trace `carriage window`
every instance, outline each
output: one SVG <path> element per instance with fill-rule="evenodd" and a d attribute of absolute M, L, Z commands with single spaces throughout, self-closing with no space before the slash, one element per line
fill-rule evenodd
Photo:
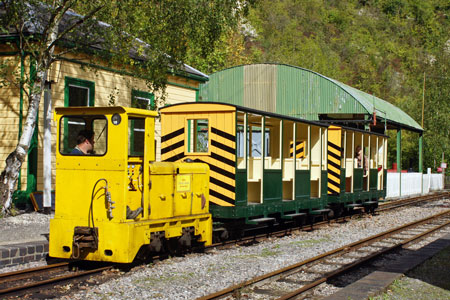
<path fill-rule="evenodd" d="M 128 155 L 131 156 L 143 156 L 144 152 L 145 138 L 145 119 L 141 118 L 129 118 L 128 123 L 129 132 Z"/>
<path fill-rule="evenodd" d="M 192 119 L 187 121 L 187 125 L 188 133 L 187 131 L 188 143 L 188 153 L 207 153 L 209 150 L 209 128 L 208 119 Z"/>
<path fill-rule="evenodd" d="M 77 117 L 65 116 L 61 118 L 60 127 L 60 141 L 59 148 L 61 154 L 72 155 L 103 155 L 106 153 L 107 145 L 107 120 L 102 116 Z"/>
<path fill-rule="evenodd" d="M 244 125 L 237 125 L 237 157 L 242 158 L 244 157 L 245 153 L 245 152 L 244 145 L 245 147 L 244 138 Z"/>

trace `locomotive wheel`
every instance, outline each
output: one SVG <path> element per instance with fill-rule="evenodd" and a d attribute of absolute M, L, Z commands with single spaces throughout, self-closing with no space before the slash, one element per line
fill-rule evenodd
<path fill-rule="evenodd" d="M 179 246 L 177 239 L 173 238 L 169 239 L 168 239 L 166 243 L 166 248 L 168 252 L 171 256 L 181 256 L 182 252 L 182 251 Z"/>
<path fill-rule="evenodd" d="M 230 235 L 227 229 L 223 227 L 212 230 L 213 231 L 213 243 L 220 243 L 225 241 L 228 240 Z"/>

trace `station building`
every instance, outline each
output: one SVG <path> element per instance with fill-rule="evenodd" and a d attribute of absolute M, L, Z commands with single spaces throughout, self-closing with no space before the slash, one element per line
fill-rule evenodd
<path fill-rule="evenodd" d="M 22 166 L 14 202 L 18 203 L 27 201 L 30 193 L 43 190 L 43 156 L 44 126 L 45 120 L 44 109 L 48 102 L 54 107 L 86 106 L 109 106 L 113 105 L 130 107 L 149 108 L 160 105 L 172 104 L 197 100 L 199 85 L 207 81 L 208 76 L 187 65 L 183 65 L 179 73 L 167 72 L 168 82 L 164 103 L 154 103 L 159 96 L 151 93 L 148 87 L 146 78 L 139 78 L 134 75 L 131 66 L 126 66 L 127 72 L 123 71 L 124 67 L 111 67 L 107 61 L 93 60 L 89 53 L 79 53 L 65 54 L 52 64 L 48 76 L 48 82 L 49 92 L 42 95 L 37 124 L 27 157 Z M 18 83 L 22 80 L 31 77 L 36 68 L 29 55 L 20 53 L 17 46 L 19 42 L 19 34 L 11 33 L 0 36 L 0 59 L 2 64 L 7 65 L 10 84 L 2 84 L 0 91 L 0 167 L 2 171 L 5 167 L 5 161 L 7 157 L 16 147 L 23 129 L 28 111 L 28 94 L 30 87 Z M 51 129 L 52 137 L 52 190 L 54 190 L 55 164 L 55 152 L 56 124 L 52 121 Z M 160 147 L 160 125 L 156 124 L 157 131 L 156 136 L 157 147 Z M 66 50 L 61 46 L 56 48 L 55 53 Z"/>

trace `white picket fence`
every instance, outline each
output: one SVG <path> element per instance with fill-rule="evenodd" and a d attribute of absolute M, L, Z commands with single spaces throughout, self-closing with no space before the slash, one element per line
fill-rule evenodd
<path fill-rule="evenodd" d="M 414 195 L 427 194 L 431 192 L 444 189 L 443 180 L 443 174 L 435 174 L 429 173 L 425 174 L 419 173 L 401 173 L 401 175 L 398 173 L 387 173 L 386 198 L 405 197 Z M 401 177 L 401 190 L 400 187 L 400 175 Z"/>

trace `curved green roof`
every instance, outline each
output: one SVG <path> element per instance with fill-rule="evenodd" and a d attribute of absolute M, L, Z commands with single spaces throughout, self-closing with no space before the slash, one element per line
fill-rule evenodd
<path fill-rule="evenodd" d="M 312 120 L 318 120 L 320 115 L 339 116 L 343 118 L 349 115 L 373 115 L 374 110 L 378 118 L 382 120 L 386 119 L 389 124 L 419 132 L 423 131 L 419 124 L 403 111 L 388 102 L 318 73 L 303 68 L 281 64 L 254 64 L 238 66 L 223 70 L 210 75 L 209 82 L 200 85 L 199 99 L 203 101 L 224 102 L 280 114 Z"/>

